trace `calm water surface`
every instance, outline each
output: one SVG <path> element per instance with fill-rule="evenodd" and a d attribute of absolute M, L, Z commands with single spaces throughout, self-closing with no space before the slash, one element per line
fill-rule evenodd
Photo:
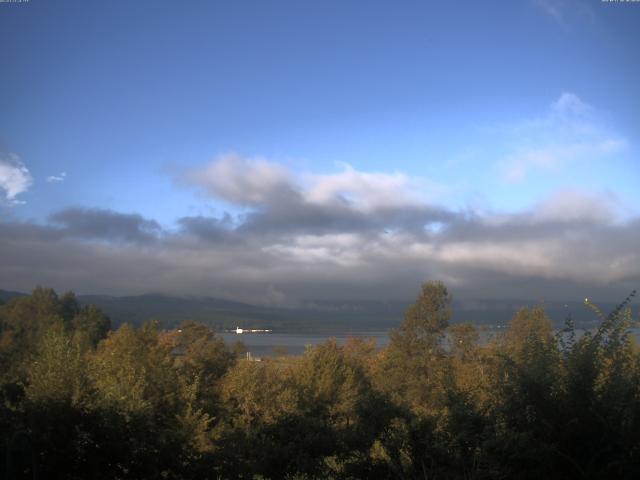
<path fill-rule="evenodd" d="M 388 330 L 380 330 L 374 331 L 369 331 L 325 333 L 320 334 L 306 333 L 299 334 L 293 333 L 276 332 L 264 333 L 245 333 L 241 334 L 229 333 L 220 333 L 220 335 L 228 345 L 240 340 L 244 343 L 253 356 L 262 357 L 275 355 L 276 349 L 286 349 L 286 353 L 292 355 L 298 355 L 302 354 L 307 346 L 320 344 L 331 338 L 335 338 L 339 345 L 343 345 L 348 338 L 374 339 L 378 347 L 386 346 L 389 343 Z"/>
<path fill-rule="evenodd" d="M 350 338 L 374 339 L 378 347 L 383 347 L 389 344 L 389 330 L 365 330 L 361 331 L 355 331 L 328 333 L 291 333 L 281 332 L 259 333 L 247 333 L 239 334 L 224 332 L 218 334 L 230 345 L 238 341 L 242 341 L 254 357 L 262 357 L 275 356 L 278 350 L 289 355 L 299 355 L 303 353 L 306 347 L 322 343 L 331 338 L 335 338 L 338 344 L 343 345 Z M 485 342 L 505 329 L 480 328 L 481 342 Z M 631 332 L 640 341 L 640 328 L 632 328 Z M 576 328 L 576 339 L 584 334 L 584 330 Z"/>

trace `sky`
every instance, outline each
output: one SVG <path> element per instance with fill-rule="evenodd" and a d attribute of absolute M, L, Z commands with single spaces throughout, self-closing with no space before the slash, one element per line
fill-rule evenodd
<path fill-rule="evenodd" d="M 37 283 L 80 293 L 131 294 L 154 292 L 222 297 L 263 304 L 289 306 L 316 299 L 401 299 L 413 297 L 424 280 L 442 280 L 460 298 L 621 299 L 640 284 L 640 54 L 640 2 L 549 0 L 440 2 L 324 1 L 61 1 L 0 2 L 0 289 L 31 290 Z"/>

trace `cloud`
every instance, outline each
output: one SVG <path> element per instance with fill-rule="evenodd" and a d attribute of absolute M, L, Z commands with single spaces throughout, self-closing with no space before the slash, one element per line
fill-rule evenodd
<path fill-rule="evenodd" d="M 551 104 L 550 109 L 552 113 L 562 118 L 565 118 L 573 115 L 582 116 L 591 114 L 594 110 L 592 106 L 582 101 L 576 94 L 569 92 L 563 92 L 558 99 Z"/>
<path fill-rule="evenodd" d="M 281 165 L 262 159 L 245 159 L 236 155 L 226 155 L 199 169 L 192 169 L 180 175 L 179 180 L 184 184 L 191 185 L 202 190 L 214 198 L 221 199 L 237 206 L 248 208 L 238 225 L 238 231 L 253 235 L 326 234 L 350 232 L 381 232 L 388 229 L 422 231 L 428 224 L 449 218 L 451 213 L 441 207 L 425 204 L 419 193 L 415 191 L 407 176 L 399 173 L 361 172 L 346 164 L 341 165 L 341 171 L 329 174 L 295 176 Z M 197 235 L 202 235 L 210 239 L 219 238 L 219 226 L 200 219 L 186 219 L 181 222 L 182 227 Z"/>
<path fill-rule="evenodd" d="M 551 104 L 545 117 L 531 121 L 525 121 L 508 128 L 507 132 L 511 139 L 510 152 L 498 162 L 503 180 L 512 183 L 521 183 L 531 175 L 538 172 L 547 173 L 557 173 L 569 167 L 582 164 L 605 161 L 627 149 L 630 143 L 623 137 L 606 128 L 597 110 L 572 93 L 565 92 Z"/>
<path fill-rule="evenodd" d="M 220 157 L 215 161 L 202 168 L 192 169 L 182 173 L 177 180 L 198 187 L 208 194 L 238 205 L 247 206 L 253 206 L 288 200 L 290 198 L 295 198 L 297 194 L 291 185 L 288 173 L 283 167 L 260 158 L 247 159 L 234 154 L 228 154 Z"/>
<path fill-rule="evenodd" d="M 413 206 L 420 202 L 419 197 L 412 189 L 411 183 L 407 175 L 401 173 L 361 172 L 356 170 L 348 164 L 341 164 L 344 169 L 340 172 L 322 175 L 307 175 L 306 177 L 309 188 L 304 194 L 306 201 L 311 204 L 326 205 L 344 203 L 349 204 L 356 210 L 366 212 L 373 212 L 381 208 Z"/>
<path fill-rule="evenodd" d="M 216 218 L 201 216 L 182 217 L 178 220 L 178 224 L 181 228 L 181 232 L 185 235 L 194 237 L 201 240 L 211 243 L 216 243 L 228 241 L 239 241 L 238 235 L 234 235 L 233 228 L 233 218 L 227 213 L 221 218 Z"/>
<path fill-rule="evenodd" d="M 83 239 L 96 240 L 111 242 L 150 243 L 157 239 L 161 232 L 161 227 L 156 221 L 146 219 L 137 214 L 125 214 L 103 209 L 67 208 L 50 216 L 51 222 L 59 227 L 59 232 L 65 236 Z"/>
<path fill-rule="evenodd" d="M 271 305 L 299 305 L 308 300 L 409 299 L 424 279 L 441 279 L 448 283 L 456 295 L 463 298 L 529 298 L 564 299 L 588 296 L 617 299 L 639 285 L 640 257 L 636 244 L 640 234 L 640 217 L 622 214 L 621 202 L 613 193 L 571 189 L 559 189 L 527 210 L 514 213 L 450 209 L 429 201 L 428 180 L 415 180 L 400 172 L 366 172 L 342 163 L 334 172 L 319 174 L 296 174 L 280 164 L 266 159 L 224 155 L 206 165 L 178 174 L 180 183 L 228 204 L 230 212 L 215 216 L 184 216 L 169 228 L 139 214 L 87 208 L 69 208 L 53 213 L 45 224 L 0 220 L 0 284 L 26 290 L 41 282 L 62 289 L 119 294 L 158 292 L 215 296 Z M 561 125 L 579 140 L 563 144 L 565 161 L 581 161 L 594 138 L 601 142 L 601 155 L 620 147 L 607 144 L 596 124 L 597 111 L 574 95 L 564 94 L 550 106 L 547 118 L 516 126 L 517 133 L 555 140 L 548 127 Z M 527 157 L 526 169 L 557 169 L 558 151 L 550 152 L 549 164 Z"/>
<path fill-rule="evenodd" d="M 67 175 L 66 172 L 61 172 L 60 174 L 56 175 L 52 175 L 47 177 L 46 180 L 47 183 L 59 183 L 63 182 L 66 178 Z"/>
<path fill-rule="evenodd" d="M 22 202 L 16 199 L 17 196 L 27 191 L 33 183 L 33 179 L 28 169 L 17 155 L 13 153 L 0 153 L 0 193 L 3 193 L 6 201 L 10 204 L 17 204 Z"/>
<path fill-rule="evenodd" d="M 234 212 L 216 216 L 189 216 L 178 219 L 174 229 L 163 229 L 157 222 L 134 213 L 122 213 L 98 209 L 70 208 L 52 214 L 47 225 L 0 222 L 0 282 L 27 289 L 36 283 L 107 293 L 142 293 L 150 291 L 211 295 L 258 303 L 297 305 L 308 299 L 386 299 L 409 298 L 424 279 L 442 279 L 464 298 L 500 296 L 513 299 L 532 294 L 538 298 L 564 298 L 574 295 L 622 295 L 639 281 L 640 257 L 635 243 L 640 233 L 640 219 L 620 216 L 621 204 L 613 194 L 561 189 L 527 210 L 516 213 L 457 211 L 433 204 L 408 176 L 398 172 L 364 172 L 342 164 L 335 173 L 295 175 L 282 165 L 267 160 L 224 156 L 201 168 L 184 173 L 180 181 L 228 203 Z M 585 108 L 576 98 L 566 97 L 554 105 L 552 116 L 584 116 Z"/>
<path fill-rule="evenodd" d="M 0 284 L 26 290 L 40 282 L 62 289 L 120 294 L 159 292 L 216 296 L 258 303 L 296 305 L 305 300 L 410 299 L 419 283 L 427 279 L 441 279 L 448 283 L 458 298 L 531 298 L 562 299 L 589 296 L 616 299 L 639 285 L 640 257 L 636 244 L 640 234 L 640 218 L 620 219 L 617 199 L 610 195 L 569 190 L 556 192 L 530 209 L 516 214 L 495 212 L 461 212 L 437 209 L 410 199 L 408 206 L 370 207 L 372 218 L 360 213 L 351 203 L 333 205 L 334 195 L 311 202 L 307 196 L 317 182 L 305 188 L 295 182 L 289 185 L 298 189 L 298 214 L 318 214 L 309 220 L 297 219 L 292 211 L 282 218 L 282 229 L 263 225 L 275 219 L 269 209 L 285 209 L 268 194 L 250 215 L 211 217 L 183 217 L 175 230 L 162 229 L 156 222 L 139 215 L 92 209 L 67 209 L 52 215 L 50 223 L 42 225 L 25 222 L 0 222 Z M 438 212 L 438 228 L 413 228 L 406 218 L 426 220 L 432 211 Z"/>
<path fill-rule="evenodd" d="M 583 221 L 598 224 L 606 224 L 614 222 L 622 209 L 619 200 L 613 193 L 595 194 L 572 189 L 568 189 L 556 192 L 542 202 L 538 204 L 534 210 L 533 218 L 540 222 L 578 222 Z"/>

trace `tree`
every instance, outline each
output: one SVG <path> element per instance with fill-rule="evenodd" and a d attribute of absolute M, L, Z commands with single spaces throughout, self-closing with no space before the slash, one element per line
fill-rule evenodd
<path fill-rule="evenodd" d="M 19 357 L 13 365 L 16 365 L 37 349 L 41 336 L 51 326 L 57 323 L 64 323 L 62 306 L 54 289 L 37 286 L 29 296 L 15 298 L 2 307 L 5 325 L 4 329 L 12 332 L 12 342 Z"/>
<path fill-rule="evenodd" d="M 64 324 L 66 329 L 70 329 L 72 326 L 72 322 L 74 318 L 80 311 L 80 305 L 75 294 L 71 291 L 69 291 L 60 296 L 59 300 L 59 304 L 60 314 L 63 319 Z"/>
<path fill-rule="evenodd" d="M 107 337 L 108 332 L 111 330 L 111 323 L 109 317 L 103 313 L 102 309 L 92 304 L 75 311 L 71 324 L 77 341 L 85 343 L 95 348 L 99 341 Z"/>
<path fill-rule="evenodd" d="M 161 474 L 179 468 L 184 450 L 188 445 L 183 443 L 185 421 L 194 419 L 179 418 L 184 411 L 185 396 L 181 388 L 180 379 L 174 367 L 174 360 L 170 347 L 160 342 L 157 322 L 148 322 L 138 329 L 126 324 L 100 342 L 94 354 L 89 357 L 89 375 L 95 392 L 90 407 L 98 418 L 97 433 L 95 442 L 98 446 L 94 460 L 95 468 L 109 473 L 110 477 L 127 478 L 159 478 Z"/>
<path fill-rule="evenodd" d="M 83 353 L 79 345 L 73 341 L 70 334 L 65 332 L 62 322 L 48 328 L 42 335 L 39 346 L 27 369 L 26 400 L 23 406 L 28 414 L 29 429 L 32 441 L 37 454 L 38 470 L 48 478 L 79 478 L 78 471 L 82 470 L 85 459 L 80 447 L 87 432 L 83 427 L 86 402 L 90 394 Z"/>
<path fill-rule="evenodd" d="M 423 284 L 416 302 L 407 309 L 403 322 L 398 329 L 390 331 L 390 344 L 385 351 L 375 376 L 375 382 L 378 388 L 387 394 L 397 404 L 411 409 L 422 416 L 436 412 L 442 399 L 442 385 L 446 357 L 443 345 L 443 340 L 451 313 L 451 297 L 443 282 L 429 282 Z"/>
<path fill-rule="evenodd" d="M 459 360 L 467 361 L 472 358 L 478 347 L 479 335 L 478 331 L 472 323 L 461 323 L 451 326 L 449 329 L 449 348 L 454 357 L 461 359 Z"/>
<path fill-rule="evenodd" d="M 52 325 L 43 335 L 37 352 L 28 368 L 28 385 L 26 389 L 27 398 L 31 401 L 36 403 L 70 405 L 78 404 L 87 393 L 86 388 L 86 380 L 85 363 L 79 346 L 74 344 L 69 336 L 63 329 L 61 325 Z"/>
<path fill-rule="evenodd" d="M 443 334 L 451 317 L 451 306 L 452 299 L 445 285 L 441 282 L 428 281 L 422 285 L 420 294 L 414 303 L 405 312 L 404 320 L 399 329 L 392 331 L 390 344 L 393 349 L 399 350 L 408 356 L 419 356 L 431 353 L 440 346 Z"/>
<path fill-rule="evenodd" d="M 192 376 L 198 373 L 204 385 L 213 386 L 227 371 L 234 364 L 236 355 L 210 327 L 191 321 L 185 321 L 176 330 L 169 332 L 167 339 L 176 353 L 175 360 L 176 365 L 182 375 Z"/>
<path fill-rule="evenodd" d="M 561 362 L 564 373 L 564 397 L 561 406 L 563 422 L 554 441 L 557 445 L 562 467 L 573 475 L 577 473 L 590 478 L 635 478 L 640 470 L 640 460 L 636 457 L 640 447 L 640 350 L 631 331 L 633 324 L 630 303 L 635 295 L 635 291 L 607 316 L 587 299 L 586 304 L 599 318 L 600 322 L 595 330 L 586 332 L 576 340 L 572 322 L 568 321 L 562 336 L 569 340 L 561 342 Z"/>

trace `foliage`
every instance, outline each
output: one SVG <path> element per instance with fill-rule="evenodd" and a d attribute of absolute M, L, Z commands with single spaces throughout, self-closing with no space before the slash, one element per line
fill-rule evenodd
<path fill-rule="evenodd" d="M 5 478 L 135 479 L 158 478 L 334 479 L 637 478 L 640 473 L 640 351 L 631 332 L 633 321 L 630 305 L 635 292 L 608 316 L 589 301 L 585 302 L 600 320 L 594 332 L 578 332 L 569 317 L 564 328 L 556 333 L 542 306 L 517 311 L 508 329 L 488 342 L 472 324 L 449 325 L 451 296 L 442 282 L 425 282 L 414 304 L 407 309 L 403 323 L 390 336 L 390 344 L 382 350 L 369 340 L 353 339 L 340 346 L 334 339 L 310 348 L 300 357 L 281 355 L 261 361 L 244 360 L 242 345 L 227 346 L 208 326 L 185 321 L 177 329 L 163 330 L 153 320 L 137 328 L 126 324 L 113 331 L 108 318 L 95 305 L 82 306 L 72 292 L 59 296 L 51 289 L 37 287 L 30 296 L 14 298 L 0 306 L 0 444 Z"/>

